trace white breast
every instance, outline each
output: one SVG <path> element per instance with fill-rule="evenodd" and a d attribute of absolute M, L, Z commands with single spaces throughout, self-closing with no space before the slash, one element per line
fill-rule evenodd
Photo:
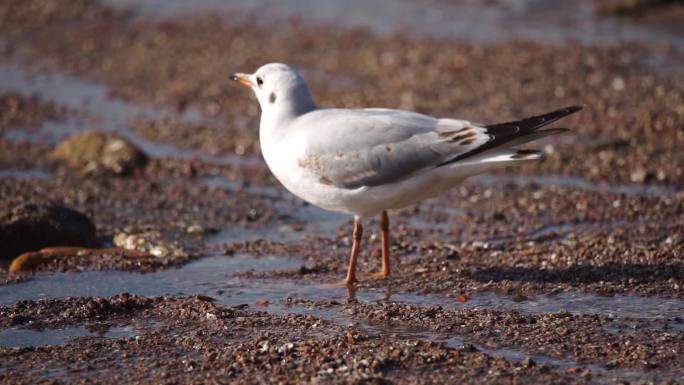
<path fill-rule="evenodd" d="M 260 138 L 262 154 L 270 170 L 282 185 L 292 193 L 302 199 L 317 206 L 334 211 L 340 211 L 340 201 L 343 191 L 335 187 L 320 183 L 319 178 L 309 170 L 300 166 L 300 161 L 306 157 L 306 138 L 296 133 L 288 132 L 286 127 L 274 127 L 262 119 L 260 130 Z"/>

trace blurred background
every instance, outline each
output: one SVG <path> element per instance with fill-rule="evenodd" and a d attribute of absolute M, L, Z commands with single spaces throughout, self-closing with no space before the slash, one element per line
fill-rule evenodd
<path fill-rule="evenodd" d="M 389 284 L 365 280 L 358 296 L 373 308 L 393 291 L 411 293 L 413 304 L 440 303 L 425 293 L 492 309 L 523 309 L 555 320 L 559 309 L 572 309 L 564 330 L 588 332 L 566 344 L 556 330 L 516 329 L 521 338 L 475 336 L 474 342 L 523 349 L 503 357 L 513 361 L 532 353 L 609 366 L 631 369 L 639 380 L 663 368 L 663 379 L 682 378 L 681 319 L 684 277 L 684 3 L 674 0 L 352 0 L 348 1 L 202 0 L 0 0 L 0 262 L 0 310 L 25 317 L 1 317 L 0 343 L 15 347 L 23 337 L 6 331 L 43 319 L 17 301 L 51 298 L 109 296 L 125 291 L 144 296 L 197 293 L 212 297 L 225 307 L 269 303 L 272 317 L 302 310 L 284 298 L 300 298 L 318 318 L 349 321 L 339 303 L 320 310 L 320 301 L 346 298 L 347 293 L 325 285 L 342 278 L 351 240 L 349 218 L 312 207 L 291 196 L 273 178 L 261 158 L 258 137 L 259 108 L 252 94 L 228 80 L 233 72 L 251 72 L 267 62 L 284 62 L 301 70 L 320 106 L 397 108 L 485 123 L 516 119 L 582 103 L 586 109 L 562 121 L 572 132 L 533 144 L 549 153 L 546 162 L 475 177 L 441 197 L 392 213 L 393 252 L 402 262 Z M 644 313 L 637 323 L 649 325 L 621 338 L 608 353 L 590 344 L 594 340 L 611 347 L 616 338 L 589 319 L 574 315 L 589 313 L 610 324 L 609 314 L 626 315 Z M 369 223 L 360 271 L 378 269 L 377 222 Z M 40 375 L 30 364 L 42 358 L 25 350 L 11 358 L 29 384 Z M 49 367 L 60 367 L 84 349 L 51 356 Z M 471 313 L 473 326 L 492 319 L 490 313 Z M 673 330 L 679 334 L 655 345 L 651 342 Z M 527 365 L 521 374 L 543 375 Z M 97 379 L 97 370 L 75 373 Z M 54 307 L 82 306 L 65 300 Z M 621 296 L 614 302 L 599 299 L 604 295 Z M 76 248 L 41 251 L 58 245 Z M 388 331 L 388 342 L 400 338 Z"/>
<path fill-rule="evenodd" d="M 363 2 L 309 1 L 153 1 L 106 0 L 101 2 L 78 1 L 69 6 L 48 1 L 2 2 L 2 57 L 6 64 L 2 84 L 7 88 L 28 88 L 12 78 L 30 68 L 67 74 L 107 85 L 107 94 L 135 103 L 163 105 L 195 117 L 195 123 L 220 116 L 221 130 L 232 134 L 217 137 L 216 127 L 176 127 L 172 130 L 160 122 L 141 119 L 125 129 L 152 141 L 146 150 L 161 155 L 165 150 L 158 142 L 181 142 L 210 153 L 256 154 L 259 150 L 254 133 L 259 112 L 252 98 L 229 84 L 226 75 L 236 70 L 251 72 L 265 62 L 282 61 L 297 67 L 312 84 L 320 105 L 349 107 L 374 106 L 405 108 L 434 115 L 462 117 L 487 122 L 532 114 L 565 104 L 582 103 L 590 107 L 580 118 L 573 148 L 546 169 L 595 180 L 622 182 L 682 182 L 681 155 L 668 149 L 683 137 L 677 129 L 683 109 L 673 80 L 681 75 L 682 9 L 680 1 L 584 1 L 498 0 Z M 53 142 L 85 128 L 83 123 L 30 134 L 35 137 L 50 136 Z M 587 149 L 606 145 L 617 154 L 601 156 Z M 60 90 L 57 97 L 68 98 L 79 90 Z M 9 138 L 23 135 L 10 128 Z M 627 152 L 620 142 L 636 148 Z M 112 125 L 109 118 L 101 126 Z"/>

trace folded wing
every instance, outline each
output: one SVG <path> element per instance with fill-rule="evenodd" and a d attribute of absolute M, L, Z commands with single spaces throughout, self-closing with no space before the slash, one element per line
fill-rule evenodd
<path fill-rule="evenodd" d="M 301 117 L 309 121 L 302 125 L 317 132 L 309 134 L 305 157 L 299 160 L 299 164 L 316 174 L 321 182 L 343 188 L 352 189 L 367 186 L 375 186 L 399 181 L 425 169 L 440 167 L 498 148 L 511 146 L 563 131 L 563 129 L 537 130 L 543 126 L 577 111 L 581 107 L 569 107 L 564 109 L 519 121 L 486 126 L 477 125 L 464 120 L 438 119 L 424 115 L 399 110 L 377 109 L 348 110 L 336 109 L 316 111 Z"/>

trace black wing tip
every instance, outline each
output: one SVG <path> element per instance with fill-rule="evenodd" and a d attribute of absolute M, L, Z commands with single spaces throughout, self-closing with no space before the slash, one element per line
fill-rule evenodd
<path fill-rule="evenodd" d="M 540 128 L 581 110 L 586 106 L 582 105 L 571 105 L 543 114 L 514 121 L 485 125 L 484 127 L 490 130 L 497 130 L 501 129 L 508 134 L 512 128 L 517 132 L 536 130 Z"/>

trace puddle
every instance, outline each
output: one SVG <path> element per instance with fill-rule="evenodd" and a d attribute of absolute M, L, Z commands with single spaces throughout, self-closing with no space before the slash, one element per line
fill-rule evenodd
<path fill-rule="evenodd" d="M 229 191 L 245 191 L 252 194 L 272 198 L 282 198 L 286 193 L 284 188 L 270 185 L 253 185 L 240 180 L 232 180 L 220 175 L 210 175 L 197 178 L 197 182 L 205 185 L 210 188 L 221 189 Z"/>
<path fill-rule="evenodd" d="M 657 381 L 672 378 L 672 373 L 664 372 L 650 372 L 628 369 L 609 369 L 597 364 L 582 363 L 568 358 L 556 358 L 539 354 L 531 354 L 519 349 L 510 347 L 490 348 L 477 344 L 473 344 L 468 341 L 466 336 L 456 336 L 433 331 L 425 328 L 418 328 L 405 325 L 399 322 L 370 323 L 364 320 L 359 320 L 335 307 L 327 308 L 317 308 L 298 305 L 286 309 L 287 312 L 320 317 L 334 322 L 342 326 L 352 327 L 364 333 L 404 340 L 429 340 L 439 342 L 444 342 L 447 347 L 459 349 L 466 345 L 472 345 L 478 350 L 490 356 L 504 359 L 510 362 L 521 362 L 531 358 L 537 365 L 548 365 L 558 369 L 579 368 L 591 371 L 589 383 L 612 384 L 621 381 L 633 382 L 648 381 Z M 459 304 L 454 301 L 442 298 L 409 294 L 391 295 L 391 301 L 395 302 L 418 305 L 438 305 L 448 309 L 455 309 L 461 307 L 492 307 L 490 303 L 479 294 L 465 304 Z M 387 294 L 370 290 L 356 295 L 360 302 L 384 302 Z M 327 299 L 334 299 L 341 303 L 341 298 L 334 297 L 334 293 L 322 293 L 322 295 L 333 295 Z M 522 304 L 524 309 L 510 309 L 513 310 L 530 311 L 525 305 L 526 300 L 515 304 Z M 534 300 L 532 308 L 534 312 L 544 312 L 543 308 L 534 306 Z M 559 305 L 554 306 L 546 306 L 548 310 L 563 308 Z M 625 313 L 621 316 L 634 316 L 636 313 Z M 586 313 L 591 313 L 595 308 L 587 309 Z M 273 312 L 282 312 L 283 308 L 278 308 Z M 492 295 L 500 300 L 505 297 Z M 576 313 L 585 313 L 575 308 Z M 566 300 L 560 297 L 559 302 Z M 649 315 L 658 318 L 655 314 Z"/>
<path fill-rule="evenodd" d="M 283 215 L 279 218 L 274 219 L 264 226 L 251 228 L 231 226 L 221 230 L 216 234 L 206 237 L 204 243 L 210 245 L 238 243 L 264 239 L 276 242 L 290 242 L 300 240 L 306 237 L 312 237 L 335 238 L 339 228 L 350 222 L 350 216 L 321 209 L 300 200 L 284 190 L 266 186 L 250 186 L 243 189 L 249 192 L 275 199 L 273 203 L 275 210 Z M 219 179 L 222 187 L 232 190 L 241 187 L 235 182 Z M 211 180 L 216 184 L 216 176 Z"/>
<path fill-rule="evenodd" d="M 537 354 L 529 354 L 517 349 L 511 348 L 500 348 L 492 349 L 476 344 L 471 344 L 478 350 L 490 356 L 498 358 L 502 358 L 510 362 L 521 362 L 529 359 L 534 361 L 538 365 L 548 365 L 559 369 L 578 368 L 589 370 L 592 376 L 588 383 L 607 384 L 612 384 L 618 382 L 624 382 L 657 381 L 661 379 L 672 378 L 664 373 L 648 372 L 624 369 L 608 369 L 596 364 L 581 363 L 571 359 L 563 359 Z M 469 343 L 462 338 L 458 337 L 452 337 L 445 340 L 445 346 L 458 349 Z M 440 340 L 441 336 L 435 336 L 432 340 Z"/>
<path fill-rule="evenodd" d="M 532 359 L 538 364 L 546 364 L 560 368 L 565 368 L 583 366 L 572 360 L 566 360 L 554 358 L 547 356 L 531 354 L 527 354 L 520 350 L 509 348 L 502 348 L 492 349 L 479 345 L 473 344 L 477 350 L 481 351 L 493 357 L 502 358 L 512 362 L 519 362 L 528 359 Z M 450 337 L 445 342 L 445 346 L 458 349 L 469 343 L 462 338 L 458 337 Z"/>
<path fill-rule="evenodd" d="M 458 348 L 468 341 L 462 337 L 409 327 L 398 322 L 372 323 L 356 318 L 341 306 L 315 307 L 289 300 L 288 298 L 346 303 L 348 296 L 347 289 L 339 285 L 291 280 L 257 280 L 234 275 L 244 271 L 294 270 L 304 265 L 303 261 L 289 258 L 273 257 L 256 258 L 242 254 L 231 257 L 221 256 L 206 257 L 181 268 L 146 274 L 117 271 L 41 274 L 30 280 L 0 287 L 0 304 L 12 304 L 20 300 L 85 296 L 109 296 L 122 292 L 148 296 L 171 294 L 176 295 L 204 294 L 213 298 L 219 303 L 228 306 L 246 306 L 277 314 L 293 313 L 316 316 L 365 333 L 409 340 L 426 339 L 445 342 L 447 347 Z M 576 314 L 596 314 L 615 317 L 617 321 L 660 320 L 669 327 L 674 322 L 673 330 L 677 331 L 680 324 L 676 322 L 684 312 L 684 300 L 623 295 L 606 297 L 570 292 L 534 297 L 519 301 L 494 293 L 474 293 L 465 304 L 448 297 L 405 293 L 392 294 L 386 289 L 365 289 L 356 293 L 356 299 L 363 303 L 395 302 L 419 306 L 440 306 L 451 310 L 475 308 L 541 313 L 565 311 Z M 476 345 L 477 349 L 495 357 L 501 357 L 511 361 L 520 361 L 530 358 L 538 363 L 561 368 L 580 367 L 592 371 L 592 381 L 601 382 L 617 379 L 636 380 L 659 378 L 657 373 L 609 369 L 595 365 L 578 363 L 568 359 L 559 359 L 536 354 L 529 354 L 513 348 L 491 349 Z M 11 329 L 0 332 L 0 346 L 28 346 L 63 343 L 74 337 L 93 335 L 81 326 L 44 332 L 16 329 Z M 134 335 L 137 330 L 112 328 L 104 334 L 103 338 L 119 338 Z M 267 307 L 256 306 L 257 301 L 268 301 Z"/>
<path fill-rule="evenodd" d="M 261 168 L 266 167 L 265 163 L 259 155 L 244 155 L 230 154 L 214 155 L 201 150 L 186 148 L 182 148 L 172 144 L 151 141 L 129 130 L 127 125 L 116 129 L 111 130 L 119 133 L 126 137 L 140 148 L 149 156 L 153 158 L 176 158 L 190 160 L 198 160 L 204 163 L 208 164 L 224 166 L 241 166 Z"/>
<path fill-rule="evenodd" d="M 332 224 L 329 229 L 325 227 L 329 223 L 321 222 L 324 227 L 316 227 L 316 222 L 310 222 L 305 226 L 301 226 L 297 224 L 279 223 L 255 228 L 237 227 L 233 227 L 221 230 L 216 234 L 207 236 L 204 241 L 207 246 L 248 242 L 264 239 L 275 242 L 291 242 L 300 240 L 306 237 L 323 237 L 332 238 L 337 227 L 332 228 Z"/>
<path fill-rule="evenodd" d="M 0 171 L 0 178 L 26 179 L 49 179 L 52 177 L 52 173 L 46 170 L 38 169 L 15 170 L 13 169 L 5 169 Z"/>
<path fill-rule="evenodd" d="M 113 339 L 132 337 L 141 333 L 132 326 L 117 326 L 107 327 L 100 330 L 96 330 L 83 325 L 58 329 L 52 329 L 36 330 L 13 328 L 0 331 L 0 347 L 31 347 L 51 345 L 59 345 L 67 343 L 74 338 L 85 337 L 95 337 Z"/>
<path fill-rule="evenodd" d="M 77 78 L 56 72 L 30 72 L 14 66 L 2 66 L 0 70 L 0 88 L 14 91 L 27 96 L 37 96 L 43 100 L 51 101 L 74 110 L 90 112 L 95 116 L 103 117 L 103 122 L 97 122 L 106 125 L 120 125 L 135 118 L 144 119 L 159 119 L 177 115 L 174 111 L 141 104 L 130 103 L 123 100 L 110 97 L 108 88 L 104 85 Z M 192 123 L 199 123 L 203 121 L 203 117 L 193 109 L 189 109 L 180 116 L 181 121 Z"/>
<path fill-rule="evenodd" d="M 325 307 L 309 307 L 298 304 L 288 304 L 287 297 L 345 302 L 347 298 L 347 289 L 333 285 L 308 284 L 300 285 L 295 282 L 281 282 L 275 284 L 265 281 L 251 287 L 241 285 L 232 275 L 235 271 L 250 269 L 291 268 L 299 265 L 293 261 L 284 261 L 280 258 L 255 259 L 243 257 L 209 257 L 178 270 L 151 274 L 122 273 L 127 278 L 108 279 L 114 272 L 62 273 L 40 277 L 35 280 L 13 285 L 25 297 L 38 294 L 39 298 L 90 295 L 110 295 L 122 291 L 143 295 L 178 294 L 201 293 L 216 298 L 219 303 L 230 306 L 253 305 L 259 300 L 269 299 L 269 306 L 256 308 L 276 314 L 292 313 L 319 317 L 346 327 L 353 327 L 360 332 L 404 340 L 431 340 L 444 343 L 448 348 L 460 349 L 468 340 L 458 336 L 451 336 L 426 329 L 411 327 L 395 322 L 373 323 L 357 319 L 337 306 Z M 64 344 L 75 338 L 82 337 L 121 338 L 136 336 L 140 331 L 131 326 L 113 327 L 96 333 L 82 325 L 65 328 L 39 331 L 24 329 L 7 329 L 0 332 L 0 347 L 20 347 Z M 593 382 L 600 383 L 617 380 L 655 380 L 664 374 L 602 368 L 597 365 L 579 363 L 570 359 L 559 359 L 537 354 L 529 354 L 514 348 L 489 348 L 474 344 L 476 349 L 493 357 L 500 357 L 514 363 L 532 358 L 537 364 L 545 364 L 562 369 L 576 367 L 591 370 Z M 448 300 L 409 294 L 393 295 L 390 301 L 410 304 L 427 305 L 444 304 Z M 364 302 L 385 302 L 386 293 L 381 290 L 368 290 L 357 294 L 357 300 Z M 0 302 L 7 303 L 17 298 L 9 300 L 6 292 L 0 292 Z M 54 288 L 49 295 L 42 290 L 47 286 Z M 70 282 L 63 288 L 53 285 L 63 285 L 64 280 Z M 478 296 L 468 303 L 478 303 Z M 459 305 L 446 306 L 454 309 Z"/>
<path fill-rule="evenodd" d="M 613 185 L 605 183 L 594 183 L 578 177 L 570 177 L 554 175 L 540 176 L 515 176 L 483 174 L 469 178 L 469 181 L 484 186 L 499 186 L 510 184 L 520 187 L 526 187 L 531 185 L 564 187 L 578 189 L 591 192 L 596 192 L 632 196 L 669 196 L 677 194 L 678 191 L 672 187 L 660 185 Z"/>
<path fill-rule="evenodd" d="M 669 332 L 678 333 L 684 332 L 684 322 L 681 317 L 677 317 L 663 322 L 653 322 L 645 323 L 641 320 L 633 319 L 620 319 L 609 324 L 604 325 L 603 328 L 606 332 L 616 335 L 633 335 L 641 331 L 646 331 L 650 330 L 655 331 L 662 331 L 664 330 Z"/>
<path fill-rule="evenodd" d="M 216 234 L 208 236 L 204 239 L 204 244 L 211 245 L 229 244 L 253 241 L 263 239 L 275 242 L 291 242 L 310 237 L 335 238 L 338 229 L 350 221 L 348 216 L 331 212 L 300 202 L 281 202 L 277 204 L 289 203 L 289 207 L 278 211 L 288 214 L 283 218 L 270 221 L 268 225 L 252 228 L 232 226 L 221 230 Z"/>
<path fill-rule="evenodd" d="M 126 137 L 151 157 L 156 158 L 168 157 L 186 159 L 196 159 L 210 164 L 266 167 L 260 157 L 255 155 L 244 156 L 235 154 L 213 155 L 199 150 L 183 148 L 170 144 L 151 141 L 139 135 L 130 129 L 130 124 L 137 119 L 152 119 L 156 120 L 174 117 L 185 123 L 195 124 L 213 122 L 192 109 L 188 109 L 180 116 L 173 110 L 134 103 L 110 97 L 106 86 L 55 72 L 47 73 L 28 73 L 18 67 L 0 67 L 0 89 L 11 90 L 27 96 L 37 96 L 42 100 L 51 101 L 79 112 L 76 116 L 57 121 L 47 121 L 36 130 L 28 131 L 24 129 L 7 129 L 3 138 L 9 141 L 28 141 L 55 144 L 68 137 L 77 133 L 93 129 L 106 132 L 114 132 Z"/>
<path fill-rule="evenodd" d="M 73 272 L 50 274 L 39 274 L 33 279 L 20 283 L 0 287 L 0 304 L 11 304 L 24 299 L 40 300 L 38 299 L 90 296 L 109 296 L 124 292 L 141 295 L 152 296 L 169 294 L 176 295 L 186 295 L 198 293 L 214 296 L 220 293 L 228 304 L 243 303 L 248 299 L 232 299 L 233 295 L 245 295 L 244 289 L 246 284 L 245 280 L 234 276 L 237 272 L 291 269 L 302 267 L 303 263 L 293 259 L 274 257 L 255 258 L 245 255 L 237 255 L 232 257 L 220 256 L 207 257 L 178 269 L 170 269 L 158 272 L 144 274 L 121 271 L 101 271 Z M 254 295 L 258 296 L 260 285 L 254 288 Z M 253 304 L 254 302 L 248 292 L 248 298 Z"/>
<path fill-rule="evenodd" d="M 541 295 L 519 300 L 507 296 L 489 292 L 474 293 L 466 303 L 459 303 L 454 300 L 436 296 L 422 296 L 410 294 L 397 294 L 392 296 L 393 300 L 416 305 L 428 305 L 441 306 L 446 309 L 477 308 L 499 310 L 518 311 L 526 313 L 550 313 L 564 311 L 574 314 L 596 314 L 621 318 L 642 319 L 653 320 L 660 319 L 667 320 L 681 317 L 684 312 L 684 300 L 669 298 L 647 297 L 631 295 L 616 295 L 612 297 L 604 297 L 586 293 L 572 292 L 564 292 L 553 295 Z"/>
<path fill-rule="evenodd" d="M 504 359 L 510 362 L 519 362 L 531 359 L 538 365 L 548 365 L 558 369 L 579 368 L 591 371 L 589 383 L 612 384 L 621 381 L 633 382 L 648 381 L 655 381 L 672 378 L 672 373 L 664 372 L 649 372 L 627 369 L 609 369 L 597 364 L 582 363 L 568 358 L 556 358 L 539 354 L 531 354 L 519 349 L 510 347 L 492 348 L 470 343 L 465 336 L 456 336 L 433 331 L 426 328 L 416 328 L 397 322 L 373 323 L 357 319 L 336 307 L 318 308 L 297 305 L 284 309 L 288 312 L 320 317 L 334 322 L 342 326 L 352 327 L 364 333 L 403 340 L 428 340 L 445 343 L 448 348 L 460 349 L 465 345 L 472 345 L 478 350 L 490 356 Z M 438 305 L 448 309 L 455 309 L 461 307 L 477 307 L 500 308 L 479 294 L 465 304 L 460 304 L 452 300 L 443 298 L 410 294 L 391 295 L 390 301 L 422 306 L 431 305 Z M 540 312 L 553 311 L 565 307 L 559 304 L 568 298 L 557 298 L 560 302 L 554 306 L 536 306 L 537 301 L 514 302 L 523 305 L 514 310 Z M 376 289 L 357 294 L 356 299 L 362 302 L 385 302 L 388 295 Z M 343 299 L 335 296 L 335 292 L 324 292 L 319 294 L 329 300 L 333 299 L 342 303 Z M 575 313 L 591 313 L 598 308 L 594 307 L 581 311 L 577 302 L 577 308 L 571 306 Z M 629 317 L 636 315 L 626 310 L 621 316 Z M 492 294 L 492 298 L 496 297 L 500 300 L 506 297 Z M 649 317 L 658 318 L 654 311 Z M 525 302 L 531 302 L 532 306 L 527 308 Z M 277 308 L 274 312 L 282 312 L 283 308 Z M 622 297 L 621 302 L 626 301 Z M 680 300 L 680 306 L 684 303 Z M 674 314 L 666 311 L 670 315 Z"/>
<path fill-rule="evenodd" d="M 347 300 L 347 290 L 341 286 L 289 280 L 257 280 L 236 276 L 236 273 L 254 271 L 295 270 L 305 265 L 305 261 L 289 258 L 269 256 L 256 258 L 243 253 L 233 256 L 216 256 L 206 257 L 180 268 L 145 274 L 121 271 L 95 271 L 40 274 L 33 279 L 18 283 L 0 286 L 0 304 L 12 304 L 20 300 L 85 296 L 109 296 L 124 292 L 146 296 L 203 294 L 213 297 L 225 305 L 252 304 L 259 300 L 267 300 L 274 303 L 290 297 L 313 300 L 334 300 L 343 303 Z M 449 297 L 403 293 L 388 295 L 387 290 L 368 289 L 357 292 L 356 299 L 367 302 L 390 301 L 420 306 L 441 306 L 446 309 L 478 308 L 536 313 L 545 313 L 565 311 L 575 314 L 596 314 L 630 319 L 661 320 L 679 319 L 684 313 L 684 300 L 668 298 L 616 295 L 612 297 L 604 297 L 578 292 L 564 292 L 553 295 L 542 295 L 519 300 L 492 292 L 474 293 L 466 303 L 460 303 Z"/>
<path fill-rule="evenodd" d="M 505 42 L 515 39 L 526 39 L 549 43 L 561 43 L 569 41 L 579 41 L 588 45 L 611 44 L 629 41 L 660 45 L 667 44 L 684 49 L 684 41 L 681 37 L 681 29 L 667 23 L 640 23 L 629 18 L 601 17 L 593 12 L 594 0 L 526 0 L 518 1 L 498 0 L 492 1 L 468 0 L 456 2 L 442 1 L 432 1 L 428 3 L 412 0 L 353 0 L 342 2 L 331 0 L 289 0 L 285 1 L 267 0 L 238 0 L 229 2 L 220 0 L 106 0 L 102 2 L 121 8 L 132 8 L 142 16 L 164 18 L 203 13 L 220 14 L 239 20 L 255 21 L 269 27 L 283 25 L 293 17 L 304 22 L 344 28 L 364 28 L 381 35 L 387 35 L 410 32 L 412 36 L 440 38 L 477 43 L 490 43 Z"/>
<path fill-rule="evenodd" d="M 614 223 L 610 224 L 598 223 L 578 223 L 574 224 L 570 223 L 565 223 L 563 224 L 554 224 L 542 226 L 529 234 L 529 238 L 538 238 L 553 235 L 561 235 L 571 233 L 588 231 L 611 225 L 614 226 L 619 225 Z"/>
<path fill-rule="evenodd" d="M 339 228 L 352 220 L 350 216 L 321 209 L 305 202 L 288 192 L 284 188 L 266 185 L 245 185 L 239 181 L 231 180 L 222 176 L 202 176 L 198 181 L 211 188 L 217 188 L 232 191 L 245 191 L 252 194 L 269 198 L 273 198 L 273 208 L 278 212 L 283 214 L 281 218 L 270 221 L 268 225 L 254 228 L 248 228 L 231 226 L 214 235 L 205 238 L 205 243 L 210 245 L 236 243 L 264 239 L 280 242 L 287 242 L 299 240 L 305 237 L 319 237 L 334 238 Z"/>
<path fill-rule="evenodd" d="M 444 343 L 447 348 L 459 349 L 466 345 L 472 345 L 478 350 L 492 357 L 502 358 L 510 362 L 521 362 L 531 358 L 537 365 L 548 365 L 563 370 L 569 368 L 581 368 L 591 371 L 592 376 L 589 383 L 610 384 L 620 381 L 656 381 L 660 379 L 672 378 L 672 374 L 622 369 L 608 369 L 596 364 L 581 363 L 571 359 L 556 358 L 539 354 L 531 354 L 519 349 L 509 347 L 491 348 L 469 342 L 466 337 L 449 335 L 424 328 L 411 327 L 398 322 L 372 323 L 357 319 L 336 308 L 310 308 L 298 306 L 294 306 L 287 311 L 294 313 L 317 316 L 334 322 L 342 326 L 353 327 L 360 332 L 394 339 L 407 340 L 427 340 Z M 381 300 L 367 293 L 362 300 L 374 302 Z"/>

